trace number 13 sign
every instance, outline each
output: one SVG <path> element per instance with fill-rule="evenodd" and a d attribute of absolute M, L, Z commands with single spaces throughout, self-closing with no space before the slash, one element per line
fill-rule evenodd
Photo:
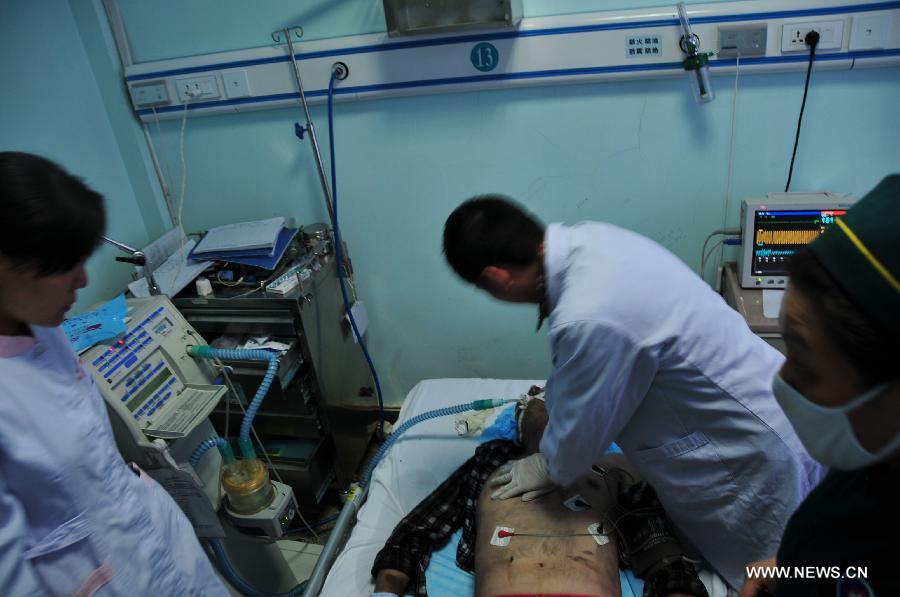
<path fill-rule="evenodd" d="M 474 67 L 480 71 L 485 72 L 493 70 L 497 65 L 499 61 L 499 52 L 495 46 L 486 42 L 482 42 L 475 45 L 472 49 L 470 55 L 470 60 Z"/>

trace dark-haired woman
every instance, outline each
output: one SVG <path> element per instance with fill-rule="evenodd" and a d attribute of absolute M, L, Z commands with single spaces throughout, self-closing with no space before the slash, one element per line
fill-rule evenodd
<path fill-rule="evenodd" d="M 0 403 L 0 594 L 13 596 L 36 595 L 227 595 L 197 540 L 190 523 L 165 490 L 143 473 L 126 465 L 117 450 L 102 398 L 58 326 L 75 300 L 77 290 L 86 285 L 85 261 L 95 248 L 106 223 L 101 196 L 54 163 L 30 154 L 0 151 Z"/>
<path fill-rule="evenodd" d="M 900 596 L 900 340 L 900 174 L 886 179 L 793 260 L 781 317 L 788 358 L 774 381 L 775 395 L 811 456 L 832 469 L 830 473 L 799 507 L 788 524 L 776 559 L 754 564 L 747 570 L 750 577 L 741 592 L 741 597 L 755 596 L 763 587 L 779 596 Z M 766 580 L 759 578 L 764 567 L 769 569 Z"/>

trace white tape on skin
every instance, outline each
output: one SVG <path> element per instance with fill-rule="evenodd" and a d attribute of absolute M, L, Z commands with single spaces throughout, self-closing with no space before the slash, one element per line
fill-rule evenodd
<path fill-rule="evenodd" d="M 499 533 L 501 530 L 510 533 L 514 533 L 514 528 L 508 527 L 501 527 L 496 527 L 491 539 L 490 544 L 500 547 L 504 547 L 508 546 L 511 538 L 511 536 L 499 537 Z"/>
<path fill-rule="evenodd" d="M 598 544 L 602 546 L 609 543 L 609 539 L 607 535 L 603 533 L 602 523 L 592 523 L 588 528 L 588 531 Z"/>

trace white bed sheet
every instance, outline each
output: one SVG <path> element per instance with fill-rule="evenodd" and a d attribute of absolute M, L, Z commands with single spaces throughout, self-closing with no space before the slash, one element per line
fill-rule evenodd
<path fill-rule="evenodd" d="M 370 572 L 373 561 L 398 522 L 473 454 L 478 444 L 478 437 L 459 437 L 454 429 L 454 416 L 446 416 L 422 422 L 410 429 L 399 439 L 374 472 L 368 498 L 359 513 L 357 523 L 344 549 L 335 562 L 320 593 L 322 597 L 368 597 L 373 589 Z M 409 393 L 401 409 L 398 425 L 412 417 L 427 411 L 486 398 L 517 398 L 533 385 L 543 385 L 543 380 L 453 379 L 437 379 L 420 381 Z M 489 425 L 497 411 L 488 420 Z"/>

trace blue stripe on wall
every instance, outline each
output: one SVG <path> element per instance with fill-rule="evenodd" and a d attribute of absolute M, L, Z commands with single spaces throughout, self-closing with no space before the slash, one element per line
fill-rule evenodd
<path fill-rule="evenodd" d="M 523 80 L 567 76 L 589 75 L 657 70 L 677 70 L 682 68 L 682 62 L 669 62 L 638 65 L 620 65 L 604 67 L 592 67 L 484 75 L 457 77 L 340 88 L 336 88 L 335 93 L 339 95 L 346 94 L 432 87 L 436 86 L 510 80 Z M 291 92 L 271 95 L 215 101 L 199 102 L 189 104 L 187 109 L 198 109 L 274 102 L 300 98 L 299 93 Z M 900 49 L 894 50 L 879 50 L 817 55 L 816 62 L 895 56 L 900 56 Z M 793 56 L 761 57 L 752 57 L 741 59 L 741 65 L 748 65 L 802 63 L 808 60 L 807 53 Z M 737 63 L 735 59 L 722 59 L 710 62 L 710 68 L 732 67 Z M 156 113 L 169 113 L 184 110 L 184 105 L 156 108 Z M 328 93 L 325 89 L 305 92 L 307 97 L 323 97 Z M 153 109 L 138 110 L 138 115 L 148 115 L 154 113 Z"/>
<path fill-rule="evenodd" d="M 541 29 L 530 31 L 514 31 L 458 36 L 436 39 L 407 41 L 363 46 L 296 54 L 296 59 L 305 60 L 328 57 L 455 44 L 507 39 L 613 30 L 654 27 L 675 26 L 679 24 L 677 19 L 654 20 Z M 752 20 L 777 19 L 884 10 L 900 8 L 900 1 L 799 10 L 702 17 L 691 18 L 692 23 L 719 23 Z M 202 72 L 284 62 L 289 60 L 288 55 L 258 59 L 226 62 L 200 66 L 166 70 L 127 76 L 127 82 Z"/>

